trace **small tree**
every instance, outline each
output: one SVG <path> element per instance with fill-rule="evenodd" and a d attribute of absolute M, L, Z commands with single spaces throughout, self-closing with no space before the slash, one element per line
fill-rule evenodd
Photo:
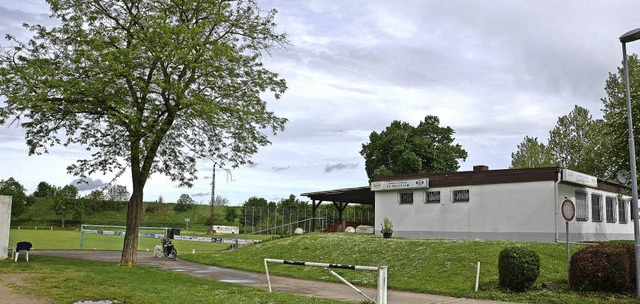
<path fill-rule="evenodd" d="M 37 186 L 37 190 L 33 192 L 32 196 L 37 197 L 53 197 L 56 191 L 56 187 L 46 182 L 42 181 Z"/>
<path fill-rule="evenodd" d="M 56 213 L 55 214 L 61 217 L 61 223 L 62 227 L 65 227 L 65 220 L 70 218 L 77 221 L 81 221 L 82 217 L 82 207 L 77 199 L 78 191 L 76 187 L 72 185 L 67 185 L 57 190 L 54 195 L 53 198 L 52 210 Z"/>
<path fill-rule="evenodd" d="M 182 194 L 179 198 L 175 207 L 174 206 L 174 210 L 179 211 L 185 211 L 191 209 L 194 203 L 193 199 L 187 194 Z"/>
<path fill-rule="evenodd" d="M 106 199 L 105 193 L 102 191 L 98 189 L 94 189 L 96 190 L 93 190 L 88 194 L 84 197 L 91 200 L 101 201 Z"/>
<path fill-rule="evenodd" d="M 11 216 L 14 217 L 19 215 L 23 213 L 26 208 L 26 189 L 17 181 L 12 177 L 11 177 L 6 180 L 0 180 L 0 195 L 7 195 L 12 196 L 12 203 Z"/>
<path fill-rule="evenodd" d="M 128 201 L 131 195 L 128 190 L 126 186 L 118 185 L 115 185 L 107 187 L 105 196 L 107 200 L 118 201 Z"/>

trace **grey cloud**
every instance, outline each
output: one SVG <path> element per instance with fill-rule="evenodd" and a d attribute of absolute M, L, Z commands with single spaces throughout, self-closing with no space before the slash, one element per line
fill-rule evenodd
<path fill-rule="evenodd" d="M 83 191 L 92 190 L 104 187 L 104 186 L 108 185 L 108 183 L 103 181 L 100 179 L 93 179 L 89 177 L 84 181 L 80 181 L 80 179 L 76 179 L 72 181 L 71 185 L 74 185 L 79 191 Z"/>
<path fill-rule="evenodd" d="M 210 193 L 208 192 L 204 193 L 206 192 L 200 192 L 198 193 L 194 193 L 189 195 L 192 197 L 206 197 L 210 196 Z"/>
<path fill-rule="evenodd" d="M 359 166 L 358 165 L 357 163 L 344 163 L 340 162 L 340 163 L 330 165 L 326 165 L 324 171 L 325 173 L 329 173 L 334 171 L 351 170 L 355 169 Z"/>
<path fill-rule="evenodd" d="M 271 169 L 276 172 L 278 172 L 285 171 L 290 169 L 290 166 L 273 166 Z"/>

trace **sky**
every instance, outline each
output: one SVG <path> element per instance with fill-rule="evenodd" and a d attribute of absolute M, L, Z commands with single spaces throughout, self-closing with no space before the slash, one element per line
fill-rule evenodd
<path fill-rule="evenodd" d="M 316 0 L 271 0 L 258 2 L 264 10 L 275 8 L 278 31 L 287 33 L 292 45 L 272 51 L 263 58 L 266 67 L 286 79 L 289 88 L 279 101 L 269 99 L 268 108 L 288 120 L 285 131 L 269 138 L 273 145 L 263 147 L 253 158 L 253 165 L 216 173 L 216 194 L 228 198 L 232 205 L 240 205 L 253 195 L 275 201 L 302 193 L 368 185 L 363 160 L 359 152 L 372 131 L 381 132 L 395 119 L 416 125 L 427 115 L 439 116 L 441 126 L 453 127 L 455 140 L 468 152 L 468 158 L 460 164 L 460 171 L 472 170 L 473 165 L 487 165 L 491 169 L 506 169 L 510 166 L 511 156 L 526 135 L 545 143 L 559 116 L 567 115 L 576 105 L 589 109 L 594 118 L 602 117 L 604 86 L 609 73 L 616 71 L 622 60 L 620 36 L 630 30 L 640 27 L 640 1 L 560 1 L 550 0 L 506 1 L 344 0 L 338 1 Z M 66 167 L 87 155 L 81 147 L 56 147 L 47 155 L 28 156 L 23 130 L 0 125 L 0 179 L 15 178 L 32 193 L 41 180 L 60 187 L 72 183 L 76 178 L 66 173 Z M 192 188 L 180 188 L 166 177 L 154 174 L 145 187 L 144 200 L 175 202 L 181 194 L 188 194 L 198 203 L 209 203 L 213 163 L 200 160 L 198 178 Z M 0 35 L 11 34 L 25 41 L 30 35 L 19 27 L 23 23 L 53 25 L 45 0 L 0 1 Z M 91 176 L 91 183 L 78 185 L 82 195 L 113 180 L 113 176 Z M 131 188 L 131 179 L 125 174 L 113 182 Z M 628 53 L 640 53 L 640 42 L 628 44 Z"/>

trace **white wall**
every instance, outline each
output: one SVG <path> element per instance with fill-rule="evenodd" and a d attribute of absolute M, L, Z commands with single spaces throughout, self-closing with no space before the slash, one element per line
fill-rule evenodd
<path fill-rule="evenodd" d="M 11 216 L 11 210 L 12 196 L 0 195 L 0 259 L 6 259 L 8 255 L 10 226 Z"/>
<path fill-rule="evenodd" d="M 565 221 L 560 212 L 560 205 L 564 199 L 568 198 L 575 202 L 575 190 L 587 192 L 587 207 L 589 214 L 589 221 L 573 221 L 569 223 L 569 233 L 571 241 L 600 241 L 616 239 L 633 239 L 633 223 L 630 216 L 630 206 L 627 202 L 627 211 L 628 223 L 620 223 L 619 218 L 613 223 L 607 223 L 605 197 L 617 194 L 572 184 L 556 183 L 551 181 L 499 184 L 444 188 L 430 188 L 429 191 L 441 191 L 441 203 L 425 203 L 425 189 L 414 189 L 414 204 L 399 204 L 398 199 L 399 191 L 376 191 L 376 229 L 380 229 L 380 224 L 386 216 L 394 223 L 394 236 L 422 238 L 513 240 L 554 242 L 566 240 Z M 591 212 L 591 193 L 596 193 L 602 195 L 602 222 L 593 222 Z M 470 189 L 470 202 L 452 202 L 452 189 Z"/>
<path fill-rule="evenodd" d="M 555 241 L 555 183 L 551 181 L 538 182 L 499 184 L 446 188 L 430 188 L 429 191 L 440 191 L 441 203 L 424 203 L 424 189 L 414 190 L 414 204 L 398 204 L 398 191 L 376 191 L 376 223 L 381 223 L 384 217 L 389 217 L 394 225 L 394 235 L 412 237 L 435 238 L 455 238 L 520 240 Z M 470 189 L 470 202 L 452 202 L 452 189 Z"/>
<path fill-rule="evenodd" d="M 559 184 L 559 193 L 560 203 L 566 197 L 576 203 L 575 194 L 576 190 L 582 191 L 587 193 L 587 208 L 589 216 L 587 221 L 580 221 L 575 219 L 569 223 L 569 232 L 570 240 L 579 241 L 602 241 L 624 239 L 629 240 L 633 240 L 633 222 L 630 216 L 630 203 L 626 204 L 627 223 L 620 223 L 618 214 L 617 203 L 615 212 L 616 218 L 616 223 L 608 223 L 606 220 L 606 197 L 609 196 L 617 197 L 617 194 L 587 187 L 578 187 L 571 185 Z M 592 195 L 593 193 L 602 195 L 602 222 L 594 222 L 592 212 Z M 566 240 L 566 222 L 560 213 L 557 219 L 560 230 L 560 241 Z M 631 200 L 630 196 L 624 196 L 621 198 Z"/>

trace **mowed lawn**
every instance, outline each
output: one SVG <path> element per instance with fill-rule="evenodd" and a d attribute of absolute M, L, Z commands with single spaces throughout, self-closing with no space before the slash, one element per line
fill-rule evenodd
<path fill-rule="evenodd" d="M 264 242 L 236 250 L 222 250 L 226 245 L 185 241 L 175 241 L 181 258 L 206 264 L 264 273 L 264 258 L 371 266 L 388 266 L 388 283 L 390 289 L 427 293 L 515 302 L 538 303 L 636 303 L 634 294 L 594 293 L 580 293 L 567 291 L 567 266 L 565 244 L 498 241 L 460 240 L 422 240 L 395 238 L 385 239 L 375 236 L 338 233 L 308 234 Z M 541 256 L 541 275 L 529 292 L 515 293 L 502 290 L 498 283 L 498 258 L 500 251 L 509 246 L 520 246 L 534 250 Z M 11 230 L 11 243 L 26 240 L 33 241 L 35 249 L 79 249 L 79 232 Z M 338 282 L 336 278 L 322 268 L 274 264 L 269 264 L 271 274 L 314 280 Z M 346 270 L 335 270 L 353 284 L 374 287 L 377 279 L 375 272 Z M 120 250 L 122 237 L 98 235 L 91 235 L 97 238 L 94 242 L 101 245 L 99 249 Z M 481 261 L 479 292 L 474 292 L 477 265 Z M 140 249 L 149 246 L 153 247 L 158 240 L 141 238 Z M 571 248 L 574 252 L 587 245 L 572 243 Z M 287 303 L 277 300 L 273 303 Z M 242 302 L 247 303 L 264 303 L 260 302 Z M 194 255 L 191 248 L 196 249 Z M 213 245 L 220 246 L 217 250 Z"/>
<path fill-rule="evenodd" d="M 269 293 L 263 290 L 229 283 L 218 282 L 181 273 L 144 266 L 132 268 L 123 267 L 113 263 L 31 255 L 29 264 L 21 260 L 17 263 L 7 260 L 0 261 L 0 277 L 4 275 L 25 275 L 26 286 L 12 287 L 16 292 L 36 295 L 52 299 L 56 303 L 70 303 L 81 301 L 115 300 L 119 303 L 145 304 L 150 303 L 248 303 L 316 303 L 320 304 L 345 303 L 340 301 L 321 299 L 279 292 Z M 80 245 L 80 232 L 59 230 L 22 230 L 13 229 L 10 233 L 10 246 L 20 241 L 30 241 L 34 246 L 33 250 L 78 250 Z M 124 237 L 94 234 L 85 234 L 83 242 L 88 250 L 95 250 L 85 245 L 90 244 L 98 250 L 121 250 Z M 192 255 L 193 250 L 198 253 L 218 251 L 228 248 L 227 244 L 175 240 L 176 247 L 185 255 Z M 139 250 L 152 249 L 160 240 L 148 238 L 140 238 Z"/>

